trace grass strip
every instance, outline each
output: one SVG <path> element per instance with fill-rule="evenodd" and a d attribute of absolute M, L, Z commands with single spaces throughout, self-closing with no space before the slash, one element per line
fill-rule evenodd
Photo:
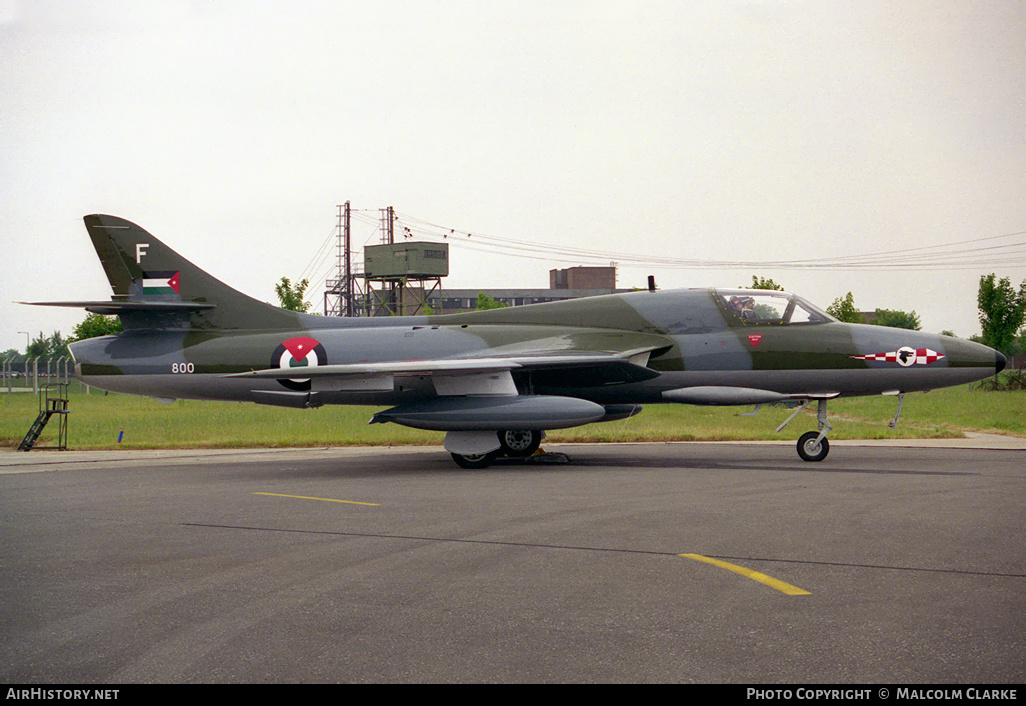
<path fill-rule="evenodd" d="M 68 447 L 76 449 L 232 448 L 395 445 L 441 445 L 443 433 L 410 429 L 392 424 L 370 425 L 366 424 L 378 407 L 329 406 L 308 410 L 283 409 L 246 403 L 181 400 L 166 405 L 146 397 L 95 393 L 71 393 Z M 897 430 L 887 428 L 898 404 L 895 397 L 869 397 L 833 400 L 829 405 L 832 439 L 917 438 L 958 438 L 967 430 L 1026 437 L 1026 392 L 980 391 L 965 386 L 907 395 Z M 547 437 L 550 442 L 598 442 L 743 440 L 791 440 L 816 426 L 814 405 L 779 434 L 774 430 L 791 412 L 781 407 L 764 407 L 757 416 L 739 416 L 752 408 L 647 405 L 641 414 L 627 420 L 552 431 Z M 38 413 L 38 397 L 27 393 L 0 393 L 0 447 L 17 447 Z M 53 443 L 54 433 L 47 429 L 38 443 L 42 446 Z"/>

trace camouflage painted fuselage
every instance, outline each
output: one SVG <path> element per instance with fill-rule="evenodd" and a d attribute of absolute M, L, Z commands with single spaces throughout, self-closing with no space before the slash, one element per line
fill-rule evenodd
<path fill-rule="evenodd" d="M 1004 360 L 990 348 L 956 338 L 877 326 L 844 324 L 830 319 L 797 323 L 747 321 L 734 316 L 722 303 L 725 293 L 706 289 L 634 293 L 446 316 L 341 319 L 295 314 L 295 328 L 284 330 L 131 329 L 120 335 L 83 341 L 72 345 L 77 375 L 88 384 L 115 391 L 165 398 L 219 399 L 266 402 L 259 392 L 309 393 L 314 404 L 397 404 L 438 395 L 430 375 L 393 374 L 390 389 L 380 389 L 385 381 L 377 379 L 373 390 L 331 379 L 289 386 L 278 380 L 225 377 L 230 374 L 279 367 L 283 342 L 308 338 L 322 347 L 301 361 L 291 356 L 293 366 L 320 366 L 590 352 L 614 355 L 637 350 L 651 350 L 646 367 L 655 374 L 645 380 L 587 364 L 512 372 L 519 393 L 576 397 L 602 403 L 650 403 L 667 401 L 663 392 L 699 387 L 739 388 L 770 391 L 793 397 L 866 395 L 925 390 L 970 382 L 994 374 Z M 905 350 L 934 352 L 930 359 L 906 361 L 886 354 Z"/>

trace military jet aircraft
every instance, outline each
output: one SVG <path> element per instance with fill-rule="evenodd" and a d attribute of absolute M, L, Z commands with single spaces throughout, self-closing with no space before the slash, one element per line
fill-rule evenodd
<path fill-rule="evenodd" d="M 699 289 L 638 292 L 459 314 L 400 317 L 333 318 L 292 312 L 253 299 L 220 282 L 132 222 L 108 215 L 89 215 L 83 220 L 114 292 L 111 301 L 36 302 L 44 305 L 85 307 L 90 312 L 121 317 L 125 332 L 71 344 L 77 378 L 90 385 L 113 391 L 171 399 L 235 400 L 298 408 L 335 404 L 388 405 L 370 420 L 446 432 L 445 446 L 460 467 L 484 468 L 500 456 L 523 457 L 535 453 L 545 431 L 626 418 L 652 403 L 711 405 L 818 405 L 818 430 L 801 435 L 796 448 L 805 461 L 822 461 L 829 452 L 827 402 L 840 396 L 896 395 L 899 412 L 904 393 L 979 381 L 1005 368 L 1005 357 L 988 347 L 956 338 L 885 327 L 842 323 L 798 296 L 778 291 Z"/>

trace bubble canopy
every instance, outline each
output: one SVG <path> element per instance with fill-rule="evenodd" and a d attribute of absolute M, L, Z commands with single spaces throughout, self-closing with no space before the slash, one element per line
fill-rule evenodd
<path fill-rule="evenodd" d="M 740 290 L 715 290 L 718 302 L 727 313 L 729 321 L 738 325 L 811 325 L 832 322 L 836 319 L 801 297 L 783 291 L 742 289 Z"/>

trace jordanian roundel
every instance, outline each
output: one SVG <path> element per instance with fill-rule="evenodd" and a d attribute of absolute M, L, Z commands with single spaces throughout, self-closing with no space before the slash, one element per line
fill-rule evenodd
<path fill-rule="evenodd" d="M 313 367 L 327 363 L 325 348 L 317 340 L 307 337 L 297 337 L 285 341 L 276 348 L 272 355 L 270 365 L 275 368 L 296 368 Z M 304 379 L 278 379 L 280 384 L 289 389 L 299 391 L 307 391 L 311 389 L 311 384 L 309 378 Z"/>

